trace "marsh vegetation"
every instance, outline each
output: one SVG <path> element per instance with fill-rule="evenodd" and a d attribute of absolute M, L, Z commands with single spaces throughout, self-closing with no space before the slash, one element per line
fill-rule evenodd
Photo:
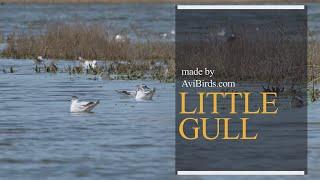
<path fill-rule="evenodd" d="M 60 72 L 66 72 L 72 74 L 84 73 L 103 76 L 116 75 L 117 78 L 135 79 L 139 79 L 148 77 L 165 81 L 173 81 L 174 75 L 174 42 L 148 37 L 141 41 L 130 39 L 127 34 L 121 34 L 109 31 L 106 27 L 94 24 L 64 24 L 51 24 L 47 25 L 42 33 L 35 34 L 30 32 L 22 33 L 13 32 L 8 35 L 6 40 L 7 46 L 1 53 L 1 56 L 17 59 L 34 59 L 40 55 L 52 61 L 50 64 L 35 65 L 34 69 L 36 73 L 45 72 L 55 73 Z M 61 68 L 55 67 L 58 60 L 79 60 L 80 56 L 82 60 L 77 65 L 68 67 Z M 102 62 L 97 68 L 84 69 L 82 63 L 86 60 L 98 60 Z"/>
<path fill-rule="evenodd" d="M 40 55 L 47 58 L 54 59 L 58 59 L 75 60 L 80 56 L 86 59 L 113 60 L 156 60 L 154 59 L 171 60 L 174 58 L 174 42 L 161 41 L 160 39 L 147 39 L 144 41 L 136 41 L 128 38 L 127 34 L 120 35 L 124 37 L 124 38 L 120 40 L 116 39 L 117 33 L 112 33 L 106 28 L 100 25 L 88 24 L 63 24 L 50 24 L 44 27 L 43 33 L 35 34 L 29 32 L 21 33 L 13 32 L 8 35 L 7 39 L 8 47 L 2 52 L 2 56 L 6 57 L 21 58 L 34 58 Z"/>

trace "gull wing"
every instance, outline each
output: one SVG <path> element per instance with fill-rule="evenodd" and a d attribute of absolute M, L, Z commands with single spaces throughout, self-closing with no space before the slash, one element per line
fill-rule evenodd
<path fill-rule="evenodd" d="M 83 102 L 79 102 L 79 105 L 83 107 L 84 107 L 94 104 L 94 102 L 89 102 L 81 101 Z"/>
<path fill-rule="evenodd" d="M 96 103 L 92 102 L 88 102 L 87 104 L 83 104 L 80 106 L 84 107 L 88 107 Z"/>
<path fill-rule="evenodd" d="M 137 91 L 133 91 L 121 90 L 116 90 L 116 92 L 118 92 L 120 94 L 128 96 L 135 96 L 136 92 Z"/>
<path fill-rule="evenodd" d="M 95 102 L 83 102 L 81 106 L 85 112 L 89 112 L 98 105 L 100 101 L 98 100 Z"/>

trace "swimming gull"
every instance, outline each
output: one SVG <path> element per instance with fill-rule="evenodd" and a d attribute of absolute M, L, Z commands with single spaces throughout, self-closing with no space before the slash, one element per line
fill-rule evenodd
<path fill-rule="evenodd" d="M 95 108 L 99 103 L 100 101 L 98 100 L 94 102 L 79 101 L 78 97 L 74 96 L 72 96 L 70 110 L 70 112 L 74 113 L 81 112 L 91 112 L 91 110 Z"/>
<path fill-rule="evenodd" d="M 132 91 L 133 90 L 117 90 L 115 91 L 125 96 L 135 98 L 133 99 L 140 100 L 152 100 L 152 98 L 155 93 L 155 88 L 152 89 L 148 87 L 148 86 L 144 84 L 141 84 L 137 86 L 136 90 Z"/>

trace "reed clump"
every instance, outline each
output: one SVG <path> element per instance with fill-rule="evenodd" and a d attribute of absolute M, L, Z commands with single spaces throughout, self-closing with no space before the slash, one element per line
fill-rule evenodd
<path fill-rule="evenodd" d="M 2 69 L 3 73 L 15 73 L 16 72 L 16 68 L 15 70 L 13 66 L 9 66 L 11 67 L 7 69 L 5 68 Z"/>
<path fill-rule="evenodd" d="M 104 27 L 100 25 L 88 24 L 63 24 L 50 24 L 46 26 L 43 33 L 36 34 L 32 33 L 16 33 L 14 32 L 9 35 L 7 40 L 8 46 L 2 53 L 2 56 L 16 58 L 34 58 L 40 55 L 47 58 L 72 60 L 76 59 L 80 56 L 86 59 L 113 60 L 141 60 L 164 59 L 174 60 L 174 42 L 167 42 L 151 39 L 141 42 L 131 40 L 127 38 L 121 41 L 116 39 L 114 34 L 110 32 Z"/>
<path fill-rule="evenodd" d="M 199 67 L 199 69 L 203 69 L 207 67 L 213 67 L 217 70 L 215 74 L 215 79 L 219 79 L 225 81 L 229 80 L 236 81 L 248 81 L 263 82 L 278 85 L 284 82 L 292 83 L 306 81 L 305 77 L 307 64 L 306 58 L 307 50 L 307 41 L 302 36 L 305 31 L 301 32 L 301 36 L 297 37 L 289 35 L 288 30 L 280 24 L 277 26 L 265 26 L 261 27 L 257 30 L 255 25 L 245 24 L 233 27 L 234 38 L 230 36 L 218 37 L 214 31 L 212 36 L 209 34 L 207 39 L 199 40 L 199 42 L 189 41 L 188 39 L 177 41 L 176 50 L 178 69 L 193 69 L 193 67 Z M 222 27 L 214 27 L 211 29 L 222 29 Z M 301 27 L 304 31 L 306 27 Z M 176 78 L 179 78 L 179 73 Z"/>
<path fill-rule="evenodd" d="M 94 75 L 96 79 L 124 80 L 150 79 L 158 80 L 162 82 L 174 82 L 174 67 L 169 65 L 166 61 L 119 61 L 121 62 L 113 61 L 99 61 L 99 64 L 93 67 L 91 66 L 87 67 L 82 62 L 72 65 L 68 65 L 63 67 L 59 66 L 53 62 L 47 64 L 44 62 L 40 64 L 35 64 L 34 71 L 36 73 L 67 73 L 70 75 L 82 75 L 80 74 L 89 75 Z"/>
<path fill-rule="evenodd" d="M 52 62 L 48 65 L 44 64 L 40 65 L 42 64 L 36 64 L 34 68 L 33 67 L 34 71 L 34 72 L 39 73 L 43 72 L 52 73 L 57 73 L 59 69 L 57 65 L 53 62 Z"/>

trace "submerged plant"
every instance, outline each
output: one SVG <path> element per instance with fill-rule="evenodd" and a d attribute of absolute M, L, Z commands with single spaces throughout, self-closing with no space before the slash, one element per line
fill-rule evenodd
<path fill-rule="evenodd" d="M 34 69 L 34 70 L 36 73 L 40 73 L 41 72 L 41 68 L 36 65 Z"/>
<path fill-rule="evenodd" d="M 10 66 L 10 68 L 8 70 L 5 68 L 2 69 L 3 73 L 14 73 L 17 71 L 12 67 L 14 66 Z"/>
<path fill-rule="evenodd" d="M 13 67 L 11 65 L 10 70 L 9 72 L 11 73 L 14 73 L 15 71 Z"/>

